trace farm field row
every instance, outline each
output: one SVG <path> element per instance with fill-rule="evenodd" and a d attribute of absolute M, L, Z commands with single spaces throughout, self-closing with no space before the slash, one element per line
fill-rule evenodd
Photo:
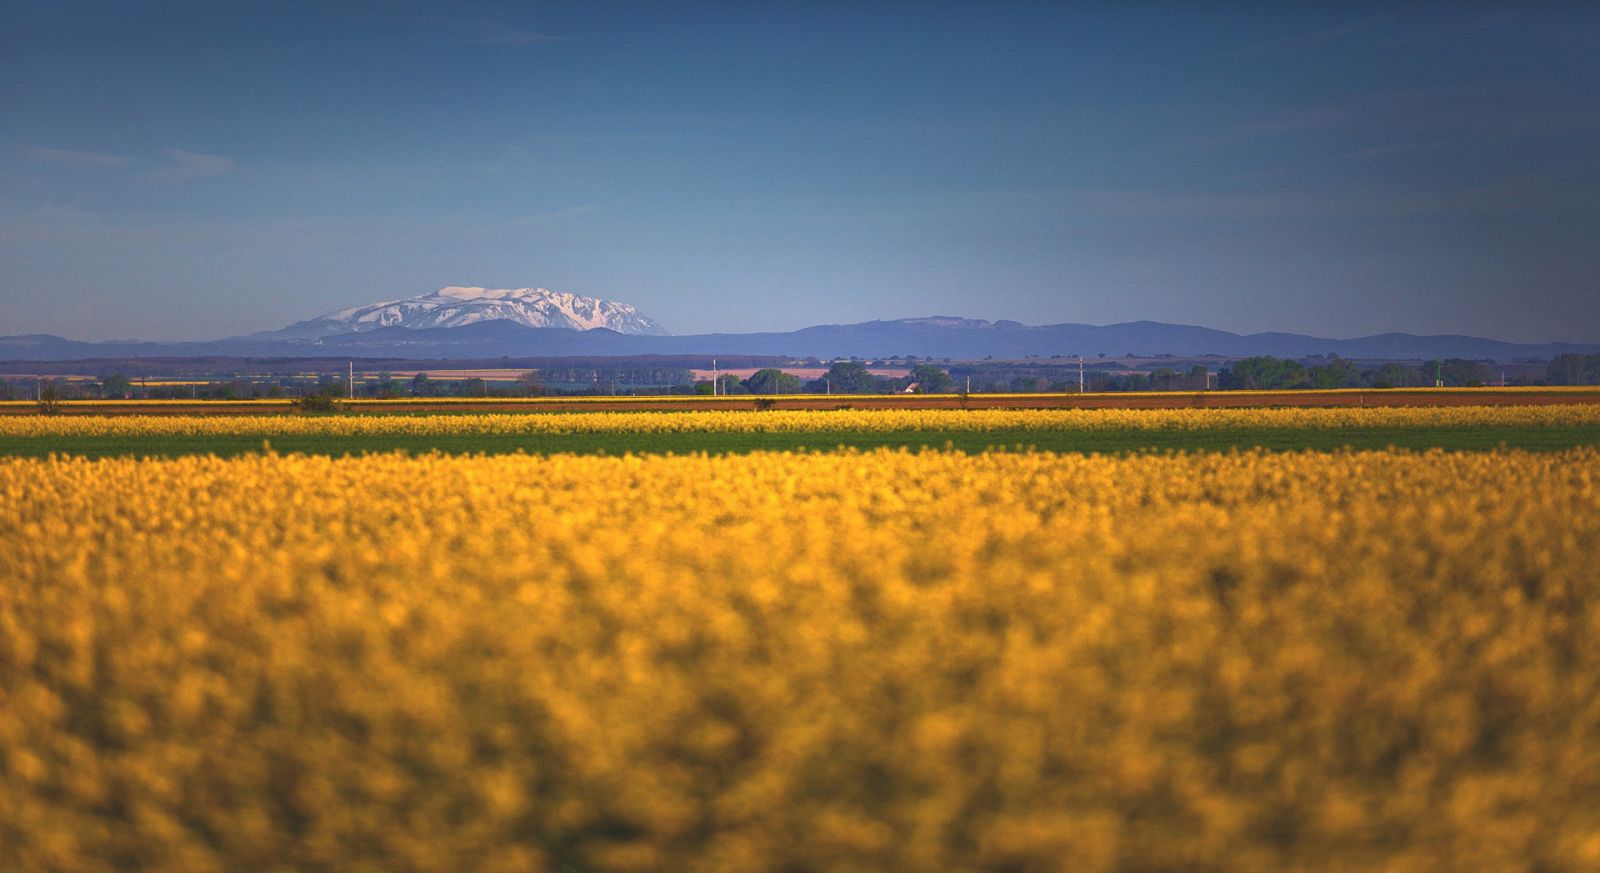
<path fill-rule="evenodd" d="M 726 452 L 839 448 L 926 447 L 976 451 L 992 448 L 1085 451 L 1265 448 L 1273 449 L 1400 448 L 1490 449 L 1500 445 L 1532 449 L 1557 449 L 1600 443 L 1600 404 L 1571 406 L 1122 410 L 901 410 L 558 413 L 546 415 L 483 413 L 474 415 L 74 416 L 0 418 L 0 455 L 130 455 L 237 454 L 264 450 L 340 455 L 369 451 L 529 453 Z"/>
<path fill-rule="evenodd" d="M 1555 452 L 1194 453 L 1116 457 L 1026 452 L 757 453 L 739 456 L 256 456 L 160 460 L 0 459 L 0 800 L 0 866 L 20 870 L 182 869 L 675 870 L 1591 870 L 1600 867 L 1600 533 L 1600 449 Z"/>
<path fill-rule="evenodd" d="M 1169 409 L 1185 408 L 1447 406 L 1600 404 L 1600 387 L 1527 387 L 1483 388 L 1338 389 L 1334 390 L 1070 393 L 900 395 L 800 395 L 711 397 L 691 395 L 500 398 L 412 398 L 341 401 L 352 412 L 379 413 L 423 410 L 478 412 L 552 412 L 602 409 L 620 411 L 749 410 L 761 407 L 792 410 L 879 409 Z M 89 400 L 61 401 L 62 414 L 110 415 L 280 414 L 291 405 L 290 399 L 238 400 Z M 38 407 L 33 401 L 0 401 L 0 415 L 33 415 Z"/>

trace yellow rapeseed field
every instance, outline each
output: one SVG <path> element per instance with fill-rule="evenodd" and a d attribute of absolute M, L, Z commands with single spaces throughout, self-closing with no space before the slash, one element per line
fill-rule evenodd
<path fill-rule="evenodd" d="M 726 456 L 410 456 L 0 460 L 0 870 L 649 871 L 1594 871 L 1600 860 L 1600 450 L 1567 452 L 1083 455 L 877 451 Z M 360 418 L 287 420 L 292 427 L 362 427 Z M 413 427 L 480 427 L 478 419 L 418 419 Z M 727 419 L 743 427 L 790 420 L 768 413 Z M 5 427 L 126 426 L 30 420 Z"/>
<path fill-rule="evenodd" d="M 385 434 L 428 435 L 733 432 L 784 432 L 950 430 L 1193 430 L 1239 428 L 1305 429 L 1353 427 L 1600 426 L 1600 404 L 1583 405 L 1342 408 L 970 410 L 801 410 L 434 415 L 34 416 L 0 417 L 0 436 L 27 437 L 74 436 L 253 435 L 324 435 L 355 436 Z"/>
<path fill-rule="evenodd" d="M 626 394 L 620 395 L 548 395 L 528 397 L 416 397 L 412 396 L 342 399 L 337 402 L 357 412 L 364 407 L 404 405 L 420 407 L 448 405 L 492 406 L 510 404 L 522 407 L 582 405 L 600 407 L 644 401 L 674 405 L 697 406 L 705 404 L 743 405 L 760 398 L 818 400 L 818 395 L 800 394 L 764 395 L 721 395 Z M 1453 396 L 1573 395 L 1596 394 L 1596 386 L 1512 386 L 1454 387 L 1291 389 L 1288 394 L 1313 395 L 1368 395 L 1376 398 L 1412 395 Z M 62 408 L 124 407 L 131 403 L 151 402 L 164 407 L 193 406 L 200 409 L 220 403 L 213 399 L 164 398 L 151 401 L 120 399 L 78 399 L 62 401 Z M 1075 392 L 984 392 L 970 396 L 977 400 L 1020 399 L 1039 401 L 1081 399 L 1086 395 Z M 1089 392 L 1089 396 L 1106 398 L 1185 397 L 1199 401 L 1218 396 L 1216 392 L 1174 391 L 1121 391 L 1117 392 Z M 1239 399 L 1259 399 L 1268 403 L 1281 402 L 1286 390 L 1229 390 L 1222 396 Z M 224 401 L 228 406 L 289 407 L 295 402 L 288 398 L 242 398 Z M 138 380 L 138 387 L 212 384 L 217 380 Z M 840 395 L 827 398 L 845 405 L 857 399 L 906 398 L 903 394 L 873 395 Z M 0 400 L 0 409 L 27 409 L 36 405 L 35 400 Z M 953 399 L 956 395 L 932 395 L 936 398 Z M 364 384 L 369 374 L 357 374 Z M 298 374 L 303 377 L 318 374 Z"/>

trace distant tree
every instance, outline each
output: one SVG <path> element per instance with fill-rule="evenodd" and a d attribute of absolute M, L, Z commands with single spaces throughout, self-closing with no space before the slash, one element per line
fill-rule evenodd
<path fill-rule="evenodd" d="M 1359 368 L 1351 362 L 1335 355 L 1327 358 L 1325 362 L 1309 368 L 1307 375 L 1310 387 L 1324 389 L 1360 387 L 1361 375 Z"/>
<path fill-rule="evenodd" d="M 398 397 L 404 392 L 404 386 L 392 377 L 390 373 L 381 373 L 378 382 L 370 388 L 372 395 L 383 398 L 393 398 Z"/>
<path fill-rule="evenodd" d="M 1415 370 L 1395 362 L 1390 362 L 1363 373 L 1363 382 L 1366 386 L 1378 389 L 1389 389 L 1403 387 L 1420 383 L 1419 374 Z"/>
<path fill-rule="evenodd" d="M 529 370 L 522 373 L 518 379 L 518 384 L 524 394 L 528 396 L 538 396 L 543 394 L 545 390 L 541 373 L 537 370 Z"/>
<path fill-rule="evenodd" d="M 1231 390 L 1275 390 L 1308 387 L 1308 379 L 1305 367 L 1295 361 L 1264 356 L 1240 359 L 1219 372 L 1218 387 Z"/>
<path fill-rule="evenodd" d="M 327 375 L 321 376 L 313 393 L 334 397 L 347 397 L 348 387 L 345 379 Z"/>
<path fill-rule="evenodd" d="M 38 412 L 42 415 L 54 415 L 59 413 L 61 408 L 61 393 L 53 383 L 40 389 L 37 401 Z"/>
<path fill-rule="evenodd" d="M 424 372 L 418 372 L 412 378 L 410 384 L 410 392 L 413 397 L 424 397 L 432 395 L 435 392 L 429 376 Z"/>
<path fill-rule="evenodd" d="M 339 410 L 340 406 L 338 402 L 332 394 L 318 392 L 305 395 L 294 400 L 293 405 L 299 412 L 315 412 L 320 413 L 335 412 Z"/>
<path fill-rule="evenodd" d="M 854 361 L 834 361 L 824 378 L 831 387 L 831 393 L 850 394 L 872 393 L 883 390 L 880 378 L 872 373 L 861 363 Z"/>
<path fill-rule="evenodd" d="M 1488 384 L 1491 378 L 1489 368 L 1484 362 L 1464 359 L 1445 359 L 1445 365 L 1447 384 L 1453 384 L 1465 387 L 1480 387 Z"/>
<path fill-rule="evenodd" d="M 487 384 L 481 377 L 471 377 L 462 382 L 462 387 L 464 396 L 473 397 L 484 397 L 488 395 Z"/>
<path fill-rule="evenodd" d="M 1148 377 L 1151 390 L 1164 391 L 1173 390 L 1174 382 L 1177 377 L 1176 373 L 1171 367 L 1161 366 L 1152 369 Z"/>
<path fill-rule="evenodd" d="M 1426 361 L 1420 367 L 1423 383 L 1431 388 L 1441 377 L 1446 387 L 1479 387 L 1488 383 L 1490 376 L 1487 366 L 1479 361 L 1454 358 L 1441 361 Z"/>
<path fill-rule="evenodd" d="M 762 395 L 798 393 L 801 387 L 801 381 L 798 377 L 775 368 L 764 368 L 757 371 L 744 380 L 744 387 L 751 394 Z"/>
<path fill-rule="evenodd" d="M 126 399 L 132 384 L 127 376 L 121 373 L 111 373 L 101 377 L 102 396 L 107 398 Z"/>
<path fill-rule="evenodd" d="M 954 387 L 954 381 L 944 369 L 933 364 L 917 364 L 911 368 L 910 377 L 915 386 L 916 393 L 923 394 L 945 393 L 951 391 Z"/>
<path fill-rule="evenodd" d="M 1591 385 L 1600 384 L 1600 354 L 1587 355 L 1573 354 L 1561 354 L 1552 359 L 1547 366 L 1546 381 L 1553 385 Z"/>

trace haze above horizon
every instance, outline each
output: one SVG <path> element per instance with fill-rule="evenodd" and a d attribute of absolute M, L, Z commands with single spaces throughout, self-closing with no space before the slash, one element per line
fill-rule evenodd
<path fill-rule="evenodd" d="M 205 339 L 272 329 L 334 310 L 431 292 L 446 286 L 542 287 L 632 304 L 676 333 L 748 332 L 941 314 L 1033 324 L 1153 321 L 1345 338 L 1397 331 L 1535 342 L 1600 340 L 1600 6 L 1579 3 L 1327 4 L 1313 8 L 1165 3 L 1087 5 L 946 3 L 678 4 L 0 2 L 0 334 L 49 333 L 81 339 Z"/>

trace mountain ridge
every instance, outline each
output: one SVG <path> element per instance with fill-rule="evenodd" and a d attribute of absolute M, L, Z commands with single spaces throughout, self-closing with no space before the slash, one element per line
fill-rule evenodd
<path fill-rule="evenodd" d="M 67 360 L 119 357 L 193 356 L 320 357 L 330 354 L 413 358 L 691 354 L 734 354 L 824 358 L 904 356 L 966 358 L 994 357 L 1214 355 L 1231 358 L 1265 355 L 1294 358 L 1331 354 L 1354 359 L 1420 360 L 1449 357 L 1508 362 L 1518 358 L 1549 358 L 1561 353 L 1600 353 L 1600 343 L 1516 343 L 1458 334 L 1426 335 L 1393 332 L 1339 340 L 1285 332 L 1239 334 L 1206 327 L 1143 320 L 1106 325 L 1067 323 L 1031 326 L 1016 322 L 929 316 L 916 318 L 814 326 L 783 332 L 687 334 L 630 334 L 604 327 L 577 330 L 563 327 L 535 327 L 505 319 L 480 320 L 455 326 L 415 327 L 384 325 L 312 337 L 296 337 L 270 332 L 199 342 L 84 342 L 43 334 L 0 337 L 0 360 Z"/>
<path fill-rule="evenodd" d="M 436 291 L 410 297 L 350 307 L 294 323 L 278 330 L 257 332 L 238 339 L 265 340 L 312 340 L 324 337 L 396 327 L 419 329 L 459 327 L 501 319 L 533 328 L 559 328 L 583 331 L 604 328 L 631 335 L 667 335 L 667 330 L 629 304 L 541 288 L 493 289 L 476 286 L 447 286 Z"/>

